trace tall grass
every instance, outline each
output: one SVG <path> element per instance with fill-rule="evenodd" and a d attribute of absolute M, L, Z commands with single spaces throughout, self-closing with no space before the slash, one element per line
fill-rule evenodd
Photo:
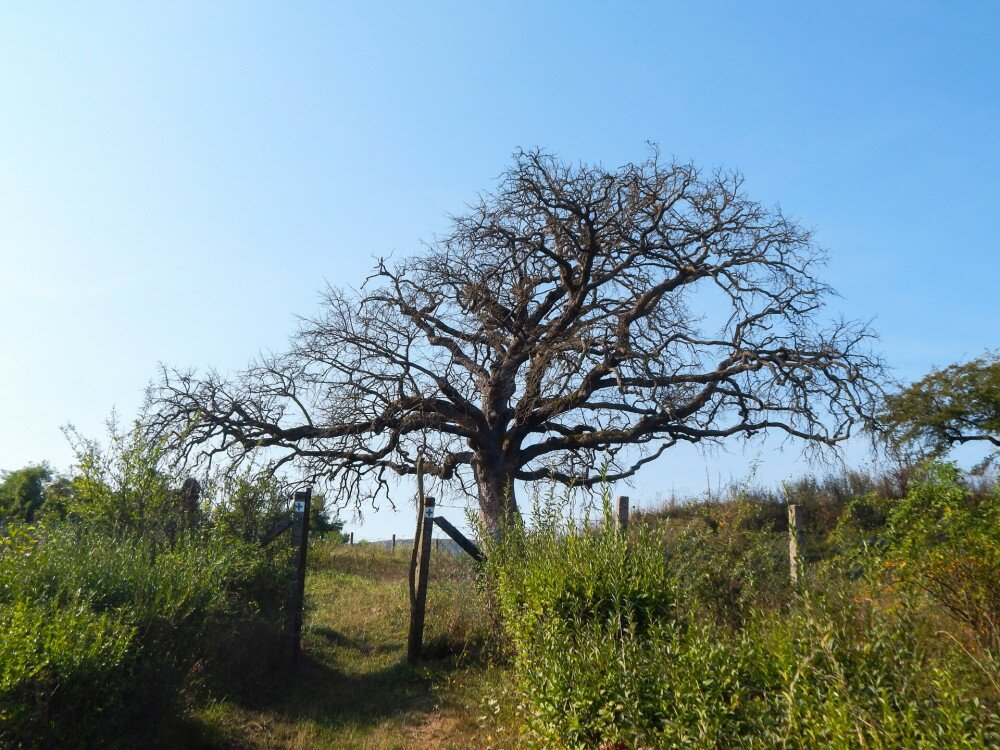
<path fill-rule="evenodd" d="M 0 727 L 1 747 L 107 747 L 143 745 L 181 715 L 183 701 L 195 689 L 236 690 L 272 673 L 282 646 L 289 580 L 287 547 L 262 548 L 245 526 L 272 522 L 281 490 L 274 481 L 244 476 L 227 483 L 210 482 L 208 489 L 218 502 L 195 508 L 180 489 L 183 481 L 161 441 L 151 440 L 138 422 L 125 431 L 110 421 L 106 446 L 69 431 L 77 455 L 73 473 L 61 483 L 57 507 L 42 513 L 39 525 L 0 522 Z M 233 505 L 239 505 L 238 523 L 234 523 Z"/>
<path fill-rule="evenodd" d="M 282 558 L 213 534 L 187 534 L 167 548 L 137 535 L 122 535 L 82 523 L 60 523 L 47 527 L 10 527 L 0 542 L 0 680 L 0 746 L 82 747 L 115 745 L 150 728 L 152 717 L 176 714 L 182 693 L 197 672 L 201 681 L 230 678 L 252 666 L 251 673 L 279 646 L 287 576 Z M 255 666 L 239 652 L 255 655 Z"/>
<path fill-rule="evenodd" d="M 941 638 L 939 611 L 928 609 L 922 592 L 886 575 L 885 556 L 901 550 L 891 535 L 906 519 L 888 508 L 880 545 L 862 545 L 871 559 L 859 570 L 856 555 L 843 557 L 831 542 L 822 564 L 813 565 L 806 584 L 795 590 L 787 582 L 788 562 L 780 556 L 784 537 L 756 522 L 769 510 L 744 496 L 712 508 L 713 523 L 643 523 L 627 538 L 615 529 L 607 497 L 601 523 L 577 522 L 561 511 L 562 499 L 550 497 L 537 503 L 528 525 L 514 524 L 490 545 L 487 575 L 512 652 L 515 698 L 523 713 L 527 745 L 548 748 L 647 748 L 988 747 L 1000 742 L 997 696 L 981 663 L 974 661 L 960 639 Z M 925 483 L 909 488 L 906 498 L 941 490 Z"/>

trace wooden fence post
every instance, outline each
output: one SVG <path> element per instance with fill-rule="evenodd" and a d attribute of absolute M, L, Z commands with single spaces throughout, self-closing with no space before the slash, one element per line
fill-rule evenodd
<path fill-rule="evenodd" d="M 416 573 L 419 550 L 419 544 L 422 528 L 424 508 L 423 459 L 421 455 L 417 460 L 417 473 L 416 477 L 417 489 L 416 507 L 417 511 L 416 530 L 414 538 L 408 574 L 410 607 L 412 612 L 416 595 Z"/>
<path fill-rule="evenodd" d="M 184 481 L 181 489 L 182 509 L 185 527 L 188 529 L 194 529 L 198 524 L 198 517 L 199 513 L 202 488 L 199 482 L 194 477 L 189 477 Z"/>
<path fill-rule="evenodd" d="M 413 584 L 411 588 L 411 613 L 408 639 L 407 658 L 410 663 L 414 663 L 420 658 L 422 647 L 426 602 L 427 586 L 430 560 L 435 500 L 431 497 L 425 497 L 422 505 L 415 543 L 415 556 L 416 563 Z"/>
<path fill-rule="evenodd" d="M 392 536 L 391 549 L 394 552 L 396 549 L 396 536 L 395 532 Z"/>
<path fill-rule="evenodd" d="M 629 496 L 619 496 L 617 499 L 617 510 L 616 514 L 618 530 L 623 534 L 627 533 L 629 518 Z"/>
<path fill-rule="evenodd" d="M 789 561 L 790 580 L 793 585 L 797 584 L 800 578 L 801 564 L 800 550 L 802 542 L 801 520 L 798 510 L 798 506 L 794 504 L 788 504 Z"/>
<path fill-rule="evenodd" d="M 312 489 L 295 492 L 293 503 L 293 513 L 291 542 L 294 550 L 293 565 L 293 598 L 291 610 L 291 659 L 293 664 L 297 662 L 301 648 L 301 634 L 303 622 L 303 614 L 305 579 L 306 573 L 311 495 Z"/>
<path fill-rule="evenodd" d="M 436 516 L 433 520 L 434 524 L 443 530 L 457 545 L 474 559 L 477 563 L 481 563 L 486 559 L 477 546 L 467 538 L 456 528 L 442 516 Z"/>
<path fill-rule="evenodd" d="M 350 532 L 350 539 L 349 541 L 350 545 L 354 545 L 354 531 Z"/>

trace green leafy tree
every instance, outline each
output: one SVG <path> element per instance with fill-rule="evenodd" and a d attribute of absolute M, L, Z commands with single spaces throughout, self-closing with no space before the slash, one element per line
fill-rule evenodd
<path fill-rule="evenodd" d="M 970 443 L 986 443 L 1000 450 L 1000 352 L 989 352 L 967 363 L 953 364 L 941 370 L 936 370 L 896 393 L 886 397 L 881 421 L 892 444 L 898 448 L 911 449 L 937 457 L 945 454 L 955 445 Z M 984 462 L 984 466 L 998 456 L 995 450 Z"/>
<path fill-rule="evenodd" d="M 344 521 L 337 516 L 329 507 L 325 495 L 320 494 L 313 496 L 310 508 L 310 516 L 309 523 L 310 533 L 319 537 L 324 538 L 332 532 L 342 541 L 346 541 L 347 537 L 343 533 Z"/>
<path fill-rule="evenodd" d="M 43 463 L 36 465 L 32 465 L 13 471 L 0 473 L 0 519 L 14 519 L 32 522 L 41 511 L 46 501 L 46 487 L 53 479 L 54 473 L 51 467 Z"/>
<path fill-rule="evenodd" d="M 259 541 L 290 516 L 290 504 L 291 490 L 278 478 L 265 472 L 261 473 L 247 471 L 239 474 L 225 475 L 219 478 L 212 489 L 212 522 L 224 534 L 238 537 L 249 542 Z"/>
<path fill-rule="evenodd" d="M 135 533 L 160 542 L 174 539 L 178 532 L 195 522 L 194 514 L 186 508 L 181 488 L 183 479 L 174 469 L 161 441 L 148 438 L 137 421 L 127 428 L 121 428 L 113 418 L 109 420 L 106 445 L 95 439 L 83 437 L 71 427 L 65 430 L 76 454 L 71 485 L 67 494 L 68 511 L 72 516 L 122 532 Z"/>
<path fill-rule="evenodd" d="M 256 542 L 266 538 L 291 518 L 291 502 L 294 492 L 293 486 L 266 471 L 255 471 L 251 469 L 237 474 L 223 474 L 210 485 L 211 519 L 216 528 L 224 534 L 238 537 L 249 542 Z M 344 524 L 329 508 L 324 495 L 318 494 L 312 498 L 309 521 L 310 534 L 323 537 L 332 532 L 340 534 Z"/>

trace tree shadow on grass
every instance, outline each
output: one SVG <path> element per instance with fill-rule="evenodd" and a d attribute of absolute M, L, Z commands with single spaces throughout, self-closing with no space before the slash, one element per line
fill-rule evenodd
<path fill-rule="evenodd" d="M 324 626 L 311 628 L 311 633 L 323 639 L 330 645 L 346 649 L 351 649 L 365 655 L 383 654 L 402 650 L 402 645 L 398 643 L 386 643 L 376 644 L 348 636 L 330 627 Z"/>
<path fill-rule="evenodd" d="M 434 676 L 447 666 L 434 659 L 418 666 L 411 665 L 402 658 L 369 670 L 344 670 L 334 665 L 334 652 L 323 646 L 352 650 L 366 656 L 403 652 L 402 644 L 372 644 L 350 637 L 331 628 L 312 628 L 312 638 L 318 647 L 305 649 L 295 666 L 287 665 L 264 687 L 239 691 L 239 695 L 229 695 L 230 700 L 248 710 L 269 713 L 282 722 L 295 723 L 308 721 L 329 729 L 347 726 L 370 727 L 404 714 L 426 714 L 433 710 L 435 703 L 433 689 Z"/>
<path fill-rule="evenodd" d="M 321 662 L 304 655 L 293 677 L 296 687 L 280 702 L 282 714 L 296 720 L 309 719 L 328 726 L 344 724 L 373 725 L 396 715 L 413 712 L 424 713 L 430 711 L 434 704 L 431 679 L 426 673 L 402 660 L 375 671 L 353 674 L 340 672 Z"/>
<path fill-rule="evenodd" d="M 381 668 L 355 673 L 338 669 L 322 658 L 329 653 L 304 651 L 295 666 L 287 665 L 273 675 L 273 679 L 262 685 L 249 685 L 225 695 L 226 701 L 248 712 L 243 720 L 237 720 L 227 726 L 207 724 L 189 716 L 176 718 L 133 744 L 122 745 L 126 749 L 169 750 L 182 747 L 194 750 L 234 750 L 238 748 L 286 746 L 280 741 L 252 739 L 243 733 L 283 736 L 285 728 L 313 724 L 320 733 L 348 729 L 365 733 L 388 721 L 418 724 L 436 708 L 433 687 L 435 668 L 415 667 L 403 660 L 395 661 Z"/>

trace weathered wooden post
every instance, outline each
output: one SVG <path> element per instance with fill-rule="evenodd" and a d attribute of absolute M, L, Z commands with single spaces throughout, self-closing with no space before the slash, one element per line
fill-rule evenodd
<path fill-rule="evenodd" d="M 434 524 L 443 530 L 457 545 L 474 559 L 477 563 L 481 563 L 486 559 L 477 546 L 467 538 L 456 528 L 442 516 L 436 516 L 433 520 Z"/>
<path fill-rule="evenodd" d="M 788 504 L 789 561 L 790 580 L 794 586 L 799 582 L 801 566 L 800 550 L 802 543 L 801 518 L 798 512 L 798 506 L 794 504 Z"/>
<path fill-rule="evenodd" d="M 431 496 L 423 499 L 415 543 L 415 553 L 414 558 L 416 563 L 415 568 L 411 590 L 411 613 L 408 639 L 407 660 L 413 664 L 420 658 L 422 647 L 431 546 L 433 527 L 435 501 Z"/>
<path fill-rule="evenodd" d="M 392 536 L 391 549 L 394 553 L 396 549 L 396 535 L 395 532 Z"/>
<path fill-rule="evenodd" d="M 619 496 L 617 500 L 616 517 L 618 530 L 623 534 L 627 534 L 629 519 L 629 496 Z"/>
<path fill-rule="evenodd" d="M 350 545 L 354 545 L 354 531 L 350 532 L 350 539 L 349 541 Z"/>
<path fill-rule="evenodd" d="M 293 664 L 297 662 L 301 648 L 301 633 L 303 622 L 304 591 L 307 560 L 310 506 L 311 502 L 311 488 L 302 491 L 298 491 L 294 494 L 291 544 L 293 548 L 293 598 L 291 610 L 291 659 Z"/>
<path fill-rule="evenodd" d="M 409 599 L 412 612 L 416 594 L 416 573 L 419 550 L 419 544 L 422 528 L 424 508 L 423 459 L 421 455 L 417 460 L 417 497 L 416 501 L 417 513 L 416 528 L 408 573 L 409 591 Z"/>
<path fill-rule="evenodd" d="M 194 477 L 189 477 L 183 483 L 181 490 L 182 511 L 185 528 L 190 529 L 194 529 L 198 524 L 198 518 L 202 489 L 200 483 Z"/>

